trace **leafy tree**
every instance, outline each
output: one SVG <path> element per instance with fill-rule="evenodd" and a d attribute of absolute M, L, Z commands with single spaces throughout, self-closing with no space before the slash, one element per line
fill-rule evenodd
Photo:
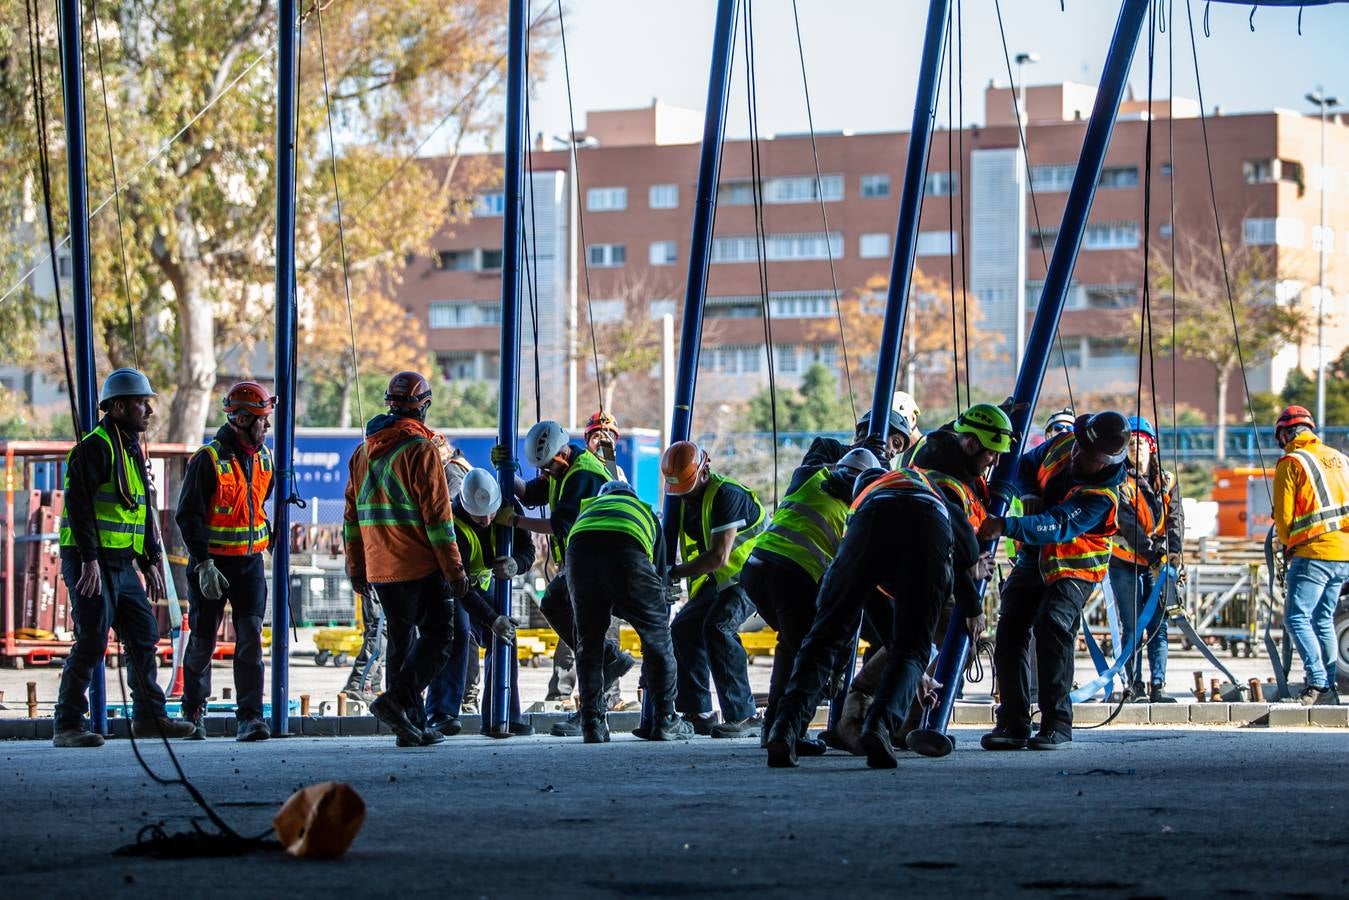
<path fill-rule="evenodd" d="M 308 390 L 305 419 L 300 424 L 316 427 L 331 427 L 364 426 L 361 416 L 367 421 L 387 410 L 383 399 L 389 378 L 389 374 L 362 370 L 359 403 L 347 384 L 330 381 L 312 383 Z M 495 385 L 483 382 L 436 379 L 433 383 L 432 406 L 428 414 L 428 425 L 434 428 L 491 428 L 497 426 L 498 395 Z M 344 402 L 349 420 L 343 423 Z"/>
<path fill-rule="evenodd" d="M 808 432 L 851 431 L 854 425 L 850 404 L 840 394 L 835 378 L 828 368 L 818 362 L 812 364 L 803 374 L 799 388 L 792 390 L 779 389 L 776 393 L 777 427 L 778 432 Z M 746 413 L 746 424 L 750 430 L 767 432 L 773 428 L 772 405 L 769 391 L 765 389 L 751 398 Z"/>
<path fill-rule="evenodd" d="M 1327 366 L 1325 381 L 1325 422 L 1318 425 L 1340 425 L 1349 424 L 1349 347 Z M 1280 397 L 1278 406 L 1301 405 L 1314 412 L 1316 408 L 1316 379 L 1300 370 L 1294 370 L 1289 376 Z M 1270 409 L 1269 422 L 1277 415 L 1277 409 Z"/>

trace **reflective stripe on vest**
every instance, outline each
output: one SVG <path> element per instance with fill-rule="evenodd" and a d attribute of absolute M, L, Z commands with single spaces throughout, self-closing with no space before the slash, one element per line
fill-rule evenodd
<path fill-rule="evenodd" d="M 125 509 L 117 489 L 115 470 L 110 468 L 109 480 L 95 489 L 92 505 L 100 548 L 114 550 L 132 549 L 137 555 L 143 555 L 147 521 L 147 494 L 139 467 L 130 453 L 123 451 L 121 460 L 126 472 L 128 489 L 136 505 L 132 510 Z M 85 442 L 98 438 L 107 446 L 113 465 L 117 464 L 116 449 L 111 437 L 101 425 L 86 435 Z M 63 513 L 60 523 L 59 547 L 75 547 L 76 543 L 67 513 Z M 67 453 L 64 489 L 69 492 L 69 464 L 75 448 Z"/>
<path fill-rule="evenodd" d="M 1317 444 L 1316 448 L 1326 454 L 1333 454 L 1341 459 L 1336 461 L 1336 473 L 1328 472 L 1325 464 L 1308 448 L 1297 448 L 1286 455 L 1301 464 L 1311 489 L 1310 499 L 1303 490 L 1298 492 L 1294 499 L 1294 516 L 1289 527 L 1290 535 L 1289 544 L 1290 548 L 1332 531 L 1349 530 L 1349 473 L 1342 462 L 1343 456 L 1333 449 Z M 1308 499 L 1315 505 L 1307 506 Z"/>
<path fill-rule="evenodd" d="M 856 512 L 869 497 L 880 491 L 902 491 L 915 493 L 936 495 L 937 491 L 923 472 L 917 469 L 901 468 L 886 473 L 869 484 L 852 502 L 850 512 Z"/>
<path fill-rule="evenodd" d="M 724 484 L 730 484 L 740 488 L 748 494 L 757 511 L 757 516 L 752 522 L 737 530 L 728 563 L 710 574 L 718 592 L 738 583 L 743 566 L 753 549 L 756 539 L 767 527 L 767 514 L 753 491 L 733 479 L 709 472 L 709 480 L 701 498 L 700 516 L 703 544 L 709 551 L 712 545 L 711 522 L 711 512 L 716 494 Z M 684 532 L 684 518 L 682 507 L 679 521 L 680 541 L 684 561 L 688 562 L 699 555 L 698 542 Z M 690 581 L 689 596 L 693 597 L 707 581 L 710 576 L 704 575 Z"/>
<path fill-rule="evenodd" d="M 468 578 L 476 583 L 484 591 L 488 588 L 492 577 L 492 570 L 486 562 L 481 542 L 475 528 L 469 524 L 465 524 L 463 529 L 470 551 L 468 559 L 464 561 L 465 568 Z M 488 525 L 488 540 L 492 548 L 492 558 L 495 559 L 495 549 L 494 526 Z"/>
<path fill-rule="evenodd" d="M 988 516 L 986 507 L 968 484 L 947 473 L 933 469 L 919 469 L 930 481 L 940 488 L 949 489 L 943 493 L 956 495 L 964 514 L 976 533 Z"/>
<path fill-rule="evenodd" d="M 785 498 L 774 514 L 768 527 L 755 544 L 756 550 L 773 552 L 794 562 L 818 582 L 836 554 L 847 519 L 848 505 L 843 501 L 828 494 L 824 489 L 829 476 L 829 468 L 824 466 Z"/>
<path fill-rule="evenodd" d="M 1099 494 L 1109 498 L 1111 502 L 1105 521 L 1088 532 L 1062 543 L 1040 547 L 1040 572 L 1047 584 L 1067 578 L 1099 583 L 1105 579 L 1111 554 L 1111 537 L 1118 532 L 1116 512 L 1118 495 L 1114 488 L 1075 486 L 1064 496 L 1063 503 L 1079 494 Z"/>
<path fill-rule="evenodd" d="M 569 533 L 567 543 L 577 534 L 589 532 L 604 532 L 625 534 L 635 539 L 653 562 L 656 543 L 660 526 L 654 512 L 638 498 L 615 492 L 601 497 L 588 498 L 582 501 L 581 512 Z"/>
<path fill-rule="evenodd" d="M 265 513 L 265 501 L 272 478 L 273 467 L 270 452 L 264 447 L 255 455 L 251 471 L 246 473 L 237 455 L 226 455 L 225 447 L 216 439 L 199 450 L 211 457 L 216 472 L 217 486 L 207 517 L 208 551 L 214 555 L 251 555 L 268 549 L 270 532 Z"/>
<path fill-rule="evenodd" d="M 561 478 L 549 478 L 549 508 L 555 509 L 566 485 L 573 475 L 581 471 L 590 472 L 600 477 L 604 483 L 613 478 L 601 461 L 587 450 L 581 450 L 573 456 L 566 471 Z M 563 560 L 563 548 L 567 539 L 567 535 L 554 535 L 550 540 L 550 551 L 555 563 L 561 564 Z"/>
<path fill-rule="evenodd" d="M 420 526 L 422 522 L 420 509 L 410 498 L 404 485 L 393 470 L 393 462 L 412 445 L 425 440 L 419 437 L 412 437 L 395 446 L 391 452 L 377 460 L 367 459 L 367 472 L 357 494 L 357 520 L 360 527 L 387 527 Z M 384 502 L 376 502 L 375 495 L 382 494 Z"/>
<path fill-rule="evenodd" d="M 1136 475 L 1128 475 L 1119 488 L 1119 504 L 1132 504 L 1139 526 L 1137 530 L 1140 537 L 1155 538 L 1164 536 L 1170 516 L 1169 507 L 1171 490 L 1175 482 L 1173 474 L 1163 470 L 1162 492 L 1160 496 L 1160 513 L 1154 521 L 1152 508 L 1141 489 Z M 1146 566 L 1149 562 L 1139 554 L 1133 545 L 1134 535 L 1121 528 L 1112 538 L 1112 557 L 1134 565 Z"/>

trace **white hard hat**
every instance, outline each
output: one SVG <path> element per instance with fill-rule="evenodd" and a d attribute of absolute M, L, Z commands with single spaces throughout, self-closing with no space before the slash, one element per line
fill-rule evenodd
<path fill-rule="evenodd" d="M 892 408 L 908 421 L 910 434 L 916 433 L 918 418 L 920 410 L 913 396 L 907 392 L 900 390 L 893 393 L 892 400 Z"/>
<path fill-rule="evenodd" d="M 598 496 L 604 496 L 615 493 L 624 493 L 635 497 L 636 493 L 633 487 L 628 482 L 621 480 L 611 480 L 602 485 L 598 492 Z"/>
<path fill-rule="evenodd" d="M 465 476 L 461 488 L 460 501 L 465 511 L 474 516 L 493 516 L 501 506 L 502 496 L 496 475 L 487 469 L 473 468 Z"/>
<path fill-rule="evenodd" d="M 855 476 L 868 469 L 882 467 L 878 459 L 871 451 L 864 448 L 856 448 L 847 452 L 835 465 L 835 470 L 847 472 Z"/>
<path fill-rule="evenodd" d="M 541 468 L 554 458 L 569 442 L 569 434 L 557 421 L 545 420 L 534 425 L 526 435 L 524 448 L 526 463 L 535 468 Z"/>

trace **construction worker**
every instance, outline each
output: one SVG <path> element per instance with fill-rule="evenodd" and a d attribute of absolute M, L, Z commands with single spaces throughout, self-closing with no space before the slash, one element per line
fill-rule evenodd
<path fill-rule="evenodd" d="M 1282 412 L 1275 424 L 1275 438 L 1284 452 L 1276 466 L 1273 494 L 1273 523 L 1287 562 L 1285 623 L 1305 670 L 1305 686 L 1298 699 L 1302 705 L 1336 705 L 1339 701 L 1337 689 L 1337 647 L 1334 617 L 1341 590 L 1349 575 L 1349 458 L 1318 440 L 1315 421 L 1305 408 L 1291 405 Z"/>
<path fill-rule="evenodd" d="M 438 744 L 445 736 L 426 725 L 422 692 L 448 660 L 454 617 L 454 600 L 464 596 L 470 588 L 457 544 L 451 504 L 441 460 L 424 421 L 432 399 L 431 385 L 418 372 L 402 371 L 391 378 L 384 398 L 389 410 L 367 423 L 364 440 L 351 457 L 345 495 L 344 527 L 348 575 L 357 594 L 367 595 L 374 589 L 384 610 L 387 639 L 387 690 L 370 704 L 370 712 L 393 730 L 399 747 Z"/>
<path fill-rule="evenodd" d="M 1010 451 L 1015 438 L 1010 418 L 1002 408 L 987 403 L 970 406 L 953 421 L 930 433 L 914 457 L 914 465 L 957 509 L 975 532 L 986 517 L 990 498 L 985 476 L 1002 454 Z M 837 727 L 832 735 L 824 735 L 826 741 L 860 754 L 859 740 L 865 715 L 887 661 L 888 651 L 883 647 L 871 654 L 849 689 Z M 900 730 L 893 735 L 900 746 L 909 731 L 917 726 L 921 709 L 915 704 Z M 935 634 L 944 635 L 949 619 L 950 604 L 944 604 Z M 971 627 L 972 637 L 977 640 L 985 625 L 977 620 Z"/>
<path fill-rule="evenodd" d="M 676 714 L 676 665 L 669 624 L 665 545 L 661 526 L 654 511 L 640 500 L 627 482 L 613 480 L 602 486 L 597 497 L 583 501 L 582 510 L 569 533 L 565 569 L 568 587 L 575 606 L 578 643 L 576 648 L 583 741 L 587 743 L 609 742 L 603 679 L 604 647 L 610 620 L 615 614 L 631 624 L 641 641 L 644 684 L 652 693 L 655 722 L 637 735 L 653 740 L 687 739 L 694 733 L 691 725 Z"/>
<path fill-rule="evenodd" d="M 667 494 L 679 498 L 678 524 L 681 562 L 670 569 L 670 580 L 688 579 L 688 600 L 670 624 L 678 668 L 678 707 L 698 733 L 720 738 L 758 737 L 762 725 L 748 680 L 748 659 L 737 631 L 754 609 L 740 582 L 741 571 L 753 548 L 754 541 L 767 526 L 767 514 L 752 491 L 735 480 L 712 472 L 706 452 L 690 441 L 678 441 L 665 450 L 660 464 Z M 711 707 L 709 672 L 717 690 L 723 722 L 718 723 Z"/>
<path fill-rule="evenodd" d="M 156 650 L 160 630 L 149 601 L 163 600 L 162 548 L 149 499 L 145 451 L 140 442 L 154 413 L 151 401 L 156 395 L 144 373 L 124 367 L 111 373 L 103 384 L 99 399 L 101 422 L 68 452 L 64 480 L 64 507 L 59 536 L 62 577 L 70 596 L 75 639 L 63 668 L 55 710 L 53 744 L 57 747 L 98 747 L 104 743 L 103 735 L 87 730 L 84 717 L 88 709 L 86 694 L 94 669 L 105 657 L 110 627 L 116 630 L 130 667 L 133 708 L 132 733 L 137 737 L 185 738 L 196 732 L 192 724 L 165 716 L 165 696 L 155 680 Z"/>
<path fill-rule="evenodd" d="M 610 474 L 600 459 L 581 446 L 571 443 L 567 431 L 555 421 L 545 420 L 533 426 L 525 437 L 525 456 L 527 464 L 540 470 L 541 475 L 527 482 L 516 475 L 516 494 L 525 507 L 549 506 L 547 517 L 526 517 L 504 513 L 501 523 L 550 536 L 550 558 L 559 569 L 547 586 L 539 604 L 540 611 L 560 638 L 559 651 L 555 658 L 555 676 L 559 662 L 573 656 L 577 638 L 573 604 L 568 592 L 565 572 L 561 570 L 568 533 L 580 513 L 583 501 L 597 496 L 600 488 L 610 480 Z M 606 691 L 635 665 L 635 660 L 621 650 L 616 640 L 605 640 L 604 680 Z M 565 721 L 554 725 L 550 732 L 553 736 L 572 737 L 581 735 L 581 717 L 579 709 Z M 492 464 L 499 466 L 510 459 L 510 451 L 497 446 L 493 451 Z M 550 696 L 563 685 L 560 677 L 557 689 L 550 685 Z"/>
<path fill-rule="evenodd" d="M 426 714 L 429 726 L 450 737 L 462 731 L 459 715 L 467 682 L 470 653 L 477 654 L 471 635 L 476 631 L 479 644 L 488 648 L 486 668 L 490 676 L 493 653 L 492 635 L 513 648 L 518 621 L 498 612 L 490 594 L 493 576 L 508 580 L 530 568 L 534 561 L 534 548 L 528 532 L 516 527 L 510 557 L 498 555 L 495 519 L 502 506 L 502 495 L 494 472 L 476 467 L 466 473 L 459 494 L 452 503 L 456 527 L 456 540 L 468 574 L 470 588 L 457 605 L 455 631 L 449 662 L 426 689 Z M 509 735 L 529 735 L 535 733 L 520 711 L 518 687 L 518 661 L 511 651 Z M 486 733 L 490 722 L 484 715 L 482 729 Z M 517 513 L 522 509 L 513 500 Z M 487 691 L 490 696 L 490 677 Z"/>
<path fill-rule="evenodd" d="M 848 443 L 829 437 L 815 437 L 804 456 L 825 464 L 837 463 L 850 449 L 864 447 L 874 454 L 884 464 L 901 455 L 908 445 L 911 432 L 906 416 L 892 409 L 888 415 L 887 436 L 883 439 L 869 437 L 871 415 L 869 411 L 863 414 L 856 423 L 853 441 Z"/>
<path fill-rule="evenodd" d="M 890 604 L 889 631 L 885 636 L 889 653 L 858 740 L 871 768 L 896 767 L 892 737 L 920 688 L 940 610 L 954 589 L 961 612 L 969 621 L 977 618 L 982 608 L 976 585 L 983 573 L 973 531 L 956 508 L 919 471 L 903 468 L 892 471 L 872 469 L 857 477 L 851 517 L 836 557 L 821 582 L 815 619 L 804 640 L 766 742 L 769 767 L 796 766 L 800 735 L 812 718 L 838 660 L 848 655 L 864 608 L 880 599 Z"/>
<path fill-rule="evenodd" d="M 616 460 L 616 448 L 620 435 L 616 418 L 610 414 L 601 410 L 591 415 L 585 427 L 584 433 L 586 449 L 600 460 L 610 472 L 613 479 L 624 482 L 628 481 L 626 474 Z"/>
<path fill-rule="evenodd" d="M 1065 407 L 1051 415 L 1046 422 L 1044 429 L 1044 440 L 1049 440 L 1062 434 L 1072 432 L 1076 417 L 1071 407 Z"/>
<path fill-rule="evenodd" d="M 978 531 L 981 541 L 1006 536 L 1021 542 L 1024 547 L 1002 589 L 994 655 L 1002 695 L 994 730 L 982 737 L 981 744 L 986 750 L 1062 750 L 1072 742 L 1071 691 L 1076 643 L 1082 610 L 1096 585 L 1106 580 L 1112 536 L 1117 532 L 1118 485 L 1126 478 L 1123 464 L 1130 435 L 1127 419 L 1116 411 L 1078 416 L 1072 429 L 1022 455 L 1014 481 L 1026 514 L 1020 517 L 988 517 Z M 1039 693 L 1040 729 L 1036 737 L 1031 736 L 1029 643 L 1034 634 Z"/>
<path fill-rule="evenodd" d="M 856 479 L 861 472 L 881 466 L 879 460 L 868 450 L 857 447 L 831 466 L 819 463 L 809 452 L 793 474 L 785 497 L 774 514 L 766 531 L 758 538 L 742 572 L 742 585 L 762 617 L 777 634 L 768 699 L 764 714 L 765 735 L 774 718 L 801 643 L 814 620 L 820 580 L 836 554 L 842 538 Z M 800 735 L 801 746 L 823 752 L 823 744 Z"/>
<path fill-rule="evenodd" d="M 272 736 L 263 715 L 264 666 L 261 629 L 267 601 L 267 583 L 262 554 L 270 548 L 271 528 L 264 509 L 273 487 L 272 455 L 264 444 L 276 398 L 254 381 L 241 381 L 230 388 L 221 404 L 227 420 L 212 439 L 192 456 L 185 473 L 175 517 L 188 554 L 189 639 L 183 659 L 184 685 L 181 716 L 195 726 L 197 739 L 205 739 L 204 714 L 211 688 L 211 669 L 218 629 L 228 602 L 236 635 L 233 662 L 237 726 L 236 741 L 262 741 Z"/>
<path fill-rule="evenodd" d="M 892 468 L 911 465 L 913 459 L 925 441 L 925 436 L 919 427 L 918 418 L 921 411 L 912 395 L 905 391 L 900 390 L 893 393 L 891 409 L 905 419 L 908 427 L 909 440 L 905 450 L 892 456 Z"/>
<path fill-rule="evenodd" d="M 1182 504 L 1177 476 L 1161 467 L 1155 429 L 1146 417 L 1129 417 L 1128 422 L 1131 434 L 1125 465 L 1126 478 L 1119 487 L 1118 532 L 1113 536 L 1108 578 L 1119 614 L 1122 646 L 1133 646 L 1134 654 L 1125 672 L 1126 698 L 1135 702 L 1172 703 L 1177 701 L 1165 691 L 1168 644 L 1166 602 L 1161 599 L 1149 621 L 1140 621 L 1147 599 L 1153 590 L 1159 570 L 1170 561 L 1180 562 L 1184 533 Z M 1146 633 L 1146 650 L 1151 681 L 1144 683 L 1141 677 L 1142 645 L 1135 637 Z"/>

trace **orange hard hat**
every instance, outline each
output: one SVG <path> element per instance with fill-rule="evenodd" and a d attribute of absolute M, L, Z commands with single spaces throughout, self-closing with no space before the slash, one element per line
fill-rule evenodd
<path fill-rule="evenodd" d="M 363 799 L 350 785 L 338 782 L 324 782 L 306 787 L 294 793 L 286 802 L 272 821 L 278 838 L 290 855 L 302 858 L 334 858 L 343 854 L 353 841 L 363 824 L 366 808 Z"/>
<path fill-rule="evenodd" d="M 661 460 L 661 470 L 664 477 L 666 492 L 676 496 L 686 494 L 697 486 L 699 475 L 707 463 L 707 457 L 702 448 L 690 441 L 679 441 L 672 444 L 664 453 Z"/>
<path fill-rule="evenodd" d="M 619 437 L 618 423 L 615 417 L 610 414 L 601 411 L 593 414 L 588 421 L 584 433 L 587 438 L 596 431 L 602 430 L 611 432 L 615 438 Z"/>
<path fill-rule="evenodd" d="M 277 397 L 270 395 L 259 383 L 252 381 L 241 381 L 231 387 L 222 402 L 222 407 L 228 416 L 232 416 L 238 413 L 244 413 L 256 416 L 270 415 L 277 401 Z"/>
<path fill-rule="evenodd" d="M 1302 425 L 1315 430 L 1315 421 L 1309 410 L 1301 406 L 1294 405 L 1285 408 L 1277 420 L 1275 426 L 1276 431 L 1281 428 Z"/>
<path fill-rule="evenodd" d="M 390 408 L 412 412 L 420 412 L 428 403 L 432 394 L 431 386 L 425 377 L 414 371 L 402 371 L 393 376 L 388 385 L 384 399 Z"/>

